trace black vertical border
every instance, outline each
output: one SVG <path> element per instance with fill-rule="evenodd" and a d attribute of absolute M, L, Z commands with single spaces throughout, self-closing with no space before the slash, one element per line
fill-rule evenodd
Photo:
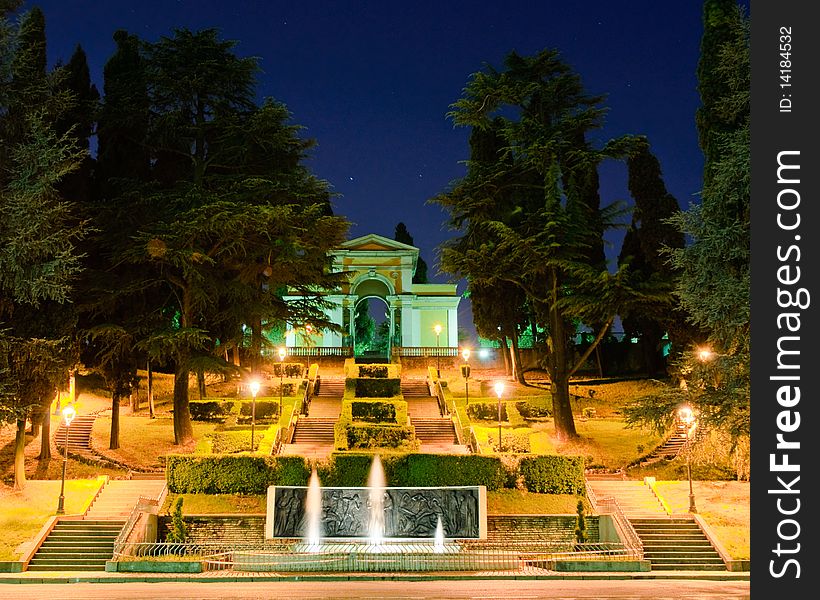
<path fill-rule="evenodd" d="M 751 27 L 751 259 L 751 424 L 751 589 L 754 598 L 809 598 L 818 593 L 816 551 L 817 512 L 818 438 L 820 434 L 817 406 L 820 389 L 820 358 L 817 309 L 820 299 L 817 281 L 820 262 L 820 217 L 817 206 L 820 201 L 820 169 L 817 113 L 820 109 L 817 82 L 820 63 L 820 19 L 816 19 L 817 3 L 798 0 L 753 0 L 750 5 Z M 805 288 L 812 298 L 806 309 L 780 307 L 778 303 L 778 288 Z M 788 160 L 799 165 L 799 184 L 778 183 L 778 152 L 799 151 Z M 791 28 L 790 87 L 781 87 L 780 28 Z M 800 355 L 790 355 L 789 361 L 800 366 L 788 371 L 778 368 L 778 339 L 785 335 L 799 336 L 799 341 L 788 341 L 789 349 L 799 349 Z M 777 391 L 785 383 L 800 388 L 800 402 L 788 409 L 778 403 Z M 789 187 L 800 194 L 800 205 L 788 212 L 778 207 L 778 193 Z M 784 312 L 800 312 L 800 332 L 789 332 L 778 327 L 778 315 Z M 789 262 L 792 278 L 800 267 L 800 281 L 788 287 L 778 282 L 778 268 Z M 771 466 L 771 454 L 777 455 L 775 462 L 783 463 L 783 453 L 788 453 L 788 463 L 799 465 L 799 472 L 779 472 Z M 793 244 L 800 247 L 800 260 L 782 261 L 777 257 Z M 800 217 L 800 227 L 786 231 L 778 225 L 778 212 L 792 224 L 797 213 Z M 800 449 L 777 449 L 777 434 L 781 432 L 786 440 L 800 443 Z M 799 412 L 800 426 L 794 432 L 782 432 L 778 421 L 793 424 Z M 773 375 L 799 375 L 800 380 L 788 382 L 773 380 Z M 799 475 L 799 482 L 790 486 L 800 493 L 783 493 L 785 481 L 789 485 Z M 796 196 L 788 191 L 783 198 L 793 202 Z M 783 171 L 784 178 L 791 178 L 796 170 Z M 781 100 L 791 100 L 791 112 L 783 112 L 789 105 Z M 790 558 L 799 563 L 799 577 L 797 564 L 785 565 Z M 790 516 L 782 512 L 800 508 Z"/>

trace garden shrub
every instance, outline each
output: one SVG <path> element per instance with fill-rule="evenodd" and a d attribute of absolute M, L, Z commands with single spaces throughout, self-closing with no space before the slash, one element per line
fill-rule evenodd
<path fill-rule="evenodd" d="M 268 423 L 278 420 L 279 412 L 279 400 L 270 398 L 256 399 L 255 414 L 255 419 L 256 423 Z M 243 400 L 240 409 L 240 415 L 236 421 L 241 424 L 247 424 L 252 423 L 253 401 Z"/>
<path fill-rule="evenodd" d="M 502 450 L 498 449 L 498 436 L 488 435 L 488 443 L 495 452 L 516 453 L 529 453 L 531 448 L 530 443 L 529 434 L 521 434 L 504 432 L 501 439 L 502 445 Z"/>
<path fill-rule="evenodd" d="M 185 543 L 187 536 L 187 528 L 184 521 L 182 509 L 184 500 L 184 497 L 180 496 L 175 501 L 173 505 L 172 514 L 171 529 L 166 536 L 165 541 L 169 543 Z"/>
<path fill-rule="evenodd" d="M 363 378 L 388 378 L 388 365 L 369 364 L 367 365 L 358 365 L 358 377 Z"/>
<path fill-rule="evenodd" d="M 189 400 L 189 407 L 192 421 L 219 422 L 224 422 L 234 409 L 234 400 L 210 399 L 206 399 L 202 400 Z"/>
<path fill-rule="evenodd" d="M 352 409 L 352 417 L 354 421 L 364 421 L 372 423 L 397 423 L 396 407 L 393 403 L 378 401 L 354 401 L 351 403 Z"/>
<path fill-rule="evenodd" d="M 377 424 L 364 424 L 352 423 L 346 428 L 347 444 L 348 449 L 383 448 L 399 448 L 407 441 L 415 440 L 415 428 L 411 426 Z"/>
<path fill-rule="evenodd" d="M 295 363 L 291 362 L 281 363 L 273 363 L 273 373 L 276 378 L 284 377 L 293 378 L 302 378 L 305 371 L 305 366 L 301 363 Z"/>
<path fill-rule="evenodd" d="M 471 420 L 475 420 L 498 421 L 498 402 L 479 402 L 475 403 L 471 402 L 467 408 L 467 414 Z M 501 402 L 501 421 L 508 421 L 506 405 L 506 402 Z"/>
<path fill-rule="evenodd" d="M 206 438 L 210 441 L 210 451 L 214 454 L 232 454 L 251 451 L 251 430 L 242 430 L 226 431 L 206 434 Z M 258 449 L 263 434 L 261 431 L 255 436 L 254 443 L 254 452 Z"/>
<path fill-rule="evenodd" d="M 270 485 L 287 485 L 306 486 L 310 475 L 309 465 L 304 457 L 294 456 L 214 455 L 168 455 L 167 460 L 167 478 L 169 491 L 175 493 L 237 494 L 256 495 L 266 494 Z"/>
<path fill-rule="evenodd" d="M 374 454 L 354 453 L 333 453 L 328 461 L 318 465 L 317 472 L 322 486 L 335 487 L 361 487 L 367 485 Z"/>
<path fill-rule="evenodd" d="M 358 398 L 379 398 L 401 396 L 401 380 L 397 378 L 356 378 L 354 385 L 354 395 Z"/>
<path fill-rule="evenodd" d="M 474 455 L 424 454 L 408 454 L 399 459 L 397 458 L 391 469 L 390 485 L 414 487 L 429 486 L 460 486 L 483 485 L 492 490 L 503 488 L 508 478 L 503 465 L 497 457 Z"/>
<path fill-rule="evenodd" d="M 584 471 L 584 458 L 579 456 L 540 455 L 522 457 L 519 464 L 519 471 L 526 489 L 531 492 L 557 494 L 574 494 L 581 495 L 585 494 Z"/>
<path fill-rule="evenodd" d="M 515 406 L 521 416 L 526 420 L 542 420 L 552 416 L 552 414 L 550 409 L 546 407 L 537 406 L 525 401 L 520 401 L 515 403 Z"/>

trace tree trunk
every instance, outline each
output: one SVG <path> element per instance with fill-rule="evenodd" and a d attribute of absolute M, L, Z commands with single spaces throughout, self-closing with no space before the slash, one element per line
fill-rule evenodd
<path fill-rule="evenodd" d="M 259 373 L 262 362 L 262 322 L 261 317 L 255 315 L 250 319 L 251 327 L 251 346 L 250 350 L 251 360 L 251 372 L 254 374 Z"/>
<path fill-rule="evenodd" d="M 574 422 L 570 400 L 569 386 L 570 370 L 570 360 L 568 344 L 569 340 L 566 321 L 556 307 L 558 296 L 558 283 L 557 278 L 554 273 L 551 278 L 552 300 L 549 312 L 550 335 L 552 340 L 552 351 L 550 355 L 550 376 L 555 433 L 559 440 L 565 440 L 578 437 Z"/>
<path fill-rule="evenodd" d="M 173 394 L 173 416 L 175 445 L 184 445 L 193 440 L 193 431 L 189 408 L 189 372 L 186 365 L 188 364 L 187 356 L 180 356 L 175 367 L 175 374 Z"/>
<path fill-rule="evenodd" d="M 206 385 L 204 372 L 197 372 L 197 382 L 199 397 L 200 400 L 204 400 L 206 396 Z"/>
<path fill-rule="evenodd" d="M 512 370 L 509 351 L 508 346 L 506 341 L 506 337 L 502 336 L 499 341 L 501 353 L 504 359 L 505 371 L 506 375 L 512 375 Z"/>
<path fill-rule="evenodd" d="M 112 395 L 112 406 L 111 423 L 109 448 L 113 450 L 119 448 L 120 403 L 121 397 L 119 386 L 115 383 Z"/>
<path fill-rule="evenodd" d="M 518 340 L 518 334 L 513 329 L 511 337 L 511 361 L 513 365 L 513 376 L 520 384 L 525 384 L 523 369 L 521 362 L 521 355 Z"/>
<path fill-rule="evenodd" d="M 132 414 L 136 414 L 140 408 L 139 389 L 132 389 L 130 396 L 130 401 L 132 410 Z"/>
<path fill-rule="evenodd" d="M 42 424 L 41 429 L 41 446 L 39 456 L 39 460 L 50 460 L 52 456 L 50 442 L 50 428 L 51 418 L 49 409 L 50 407 L 50 402 L 48 406 L 44 407 Z"/>
<path fill-rule="evenodd" d="M 153 373 L 150 361 L 147 361 L 147 390 L 149 411 L 149 415 L 151 419 L 155 418 L 154 402 L 153 387 Z"/>
<path fill-rule="evenodd" d="M 17 428 L 15 441 L 14 464 L 14 490 L 20 490 L 24 489 L 26 481 L 25 466 L 25 447 L 26 425 L 26 419 L 17 419 Z"/>

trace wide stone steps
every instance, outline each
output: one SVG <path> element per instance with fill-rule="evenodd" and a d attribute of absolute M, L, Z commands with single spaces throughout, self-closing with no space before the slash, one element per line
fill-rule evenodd
<path fill-rule="evenodd" d="M 412 398 L 407 400 L 408 410 L 408 414 L 413 421 L 420 419 L 433 419 L 440 418 L 441 414 L 439 406 L 437 402 L 428 396 L 426 399 Z"/>
<path fill-rule="evenodd" d="M 114 542 L 126 520 L 72 520 L 59 520 L 28 564 L 27 571 L 104 571 L 106 561 L 112 559 Z"/>
<path fill-rule="evenodd" d="M 74 418 L 68 430 L 68 437 L 67 444 L 69 452 L 87 450 L 90 448 L 90 441 L 93 425 L 97 415 L 79 415 Z M 66 446 L 66 429 L 65 422 L 62 420 L 54 434 L 54 440 L 58 449 L 64 451 Z"/>
<path fill-rule="evenodd" d="M 457 443 L 454 426 L 450 418 L 434 418 L 432 419 L 411 419 L 411 423 L 415 428 L 415 436 L 423 443 L 448 443 L 453 444 Z"/>
<path fill-rule="evenodd" d="M 344 395 L 345 385 L 344 379 L 320 379 L 320 381 L 315 396 L 322 397 L 329 397 L 340 398 Z"/>
<path fill-rule="evenodd" d="M 332 445 L 334 441 L 334 427 L 336 420 L 310 417 L 302 417 L 297 421 L 292 440 L 292 444 L 315 444 L 319 443 Z"/>
<path fill-rule="evenodd" d="M 401 392 L 405 399 L 410 398 L 419 398 L 430 397 L 429 387 L 425 381 L 401 381 Z"/>
<path fill-rule="evenodd" d="M 644 558 L 649 561 L 653 570 L 726 570 L 726 565 L 706 535 L 692 518 L 642 519 L 629 519 L 643 545 Z"/>
<path fill-rule="evenodd" d="M 140 497 L 153 498 L 159 498 L 165 485 L 165 481 L 160 479 L 132 480 L 112 480 L 107 483 L 90 507 L 85 516 L 86 520 L 127 518 L 137 504 Z"/>
<path fill-rule="evenodd" d="M 593 479 L 587 478 L 587 484 L 597 499 L 601 500 L 614 497 L 624 514 L 628 517 L 636 517 L 646 516 L 659 518 L 668 516 L 661 502 L 654 493 L 651 488 L 642 481 Z"/>

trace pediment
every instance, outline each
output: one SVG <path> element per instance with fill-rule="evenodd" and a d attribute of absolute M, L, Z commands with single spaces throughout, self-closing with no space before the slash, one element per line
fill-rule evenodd
<path fill-rule="evenodd" d="M 339 248 L 350 251 L 415 251 L 416 253 L 420 250 L 417 247 L 406 244 L 375 234 L 367 234 L 342 243 Z"/>

